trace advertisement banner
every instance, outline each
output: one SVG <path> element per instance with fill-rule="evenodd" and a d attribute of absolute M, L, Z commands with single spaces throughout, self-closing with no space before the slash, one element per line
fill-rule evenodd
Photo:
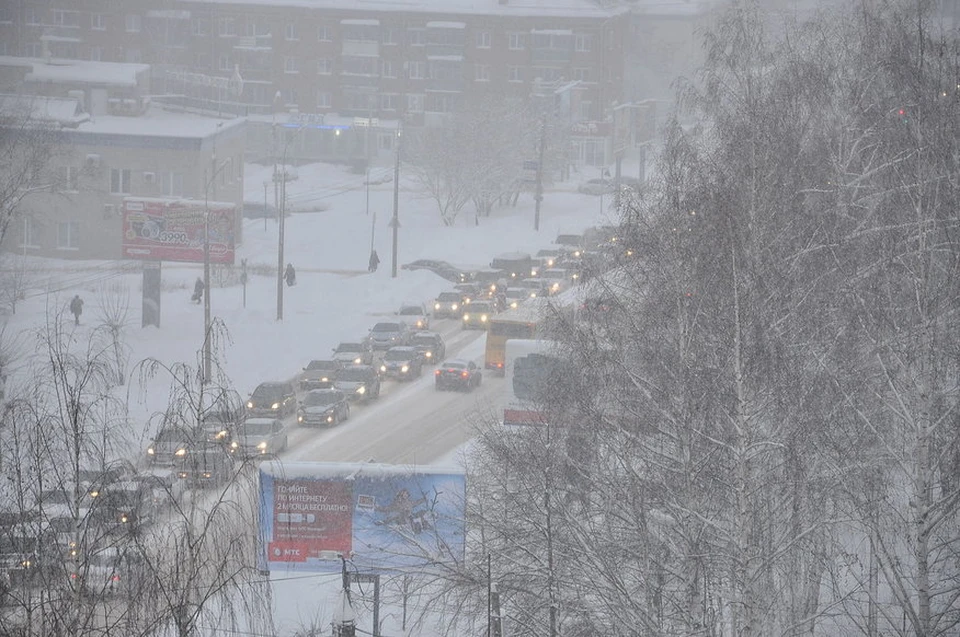
<path fill-rule="evenodd" d="M 211 263 L 234 264 L 236 215 L 236 205 L 229 203 L 175 199 L 125 198 L 123 203 L 122 226 L 122 253 L 123 258 L 204 263 L 204 239 L 205 215 L 209 214 L 209 251 Z"/>
<path fill-rule="evenodd" d="M 260 567 L 265 570 L 340 571 L 340 555 L 346 557 L 357 568 L 366 572 L 385 572 L 406 569 L 420 569 L 463 557 L 465 480 L 463 473 L 451 468 L 421 467 L 414 469 L 389 465 L 330 463 L 266 463 L 260 468 Z"/>

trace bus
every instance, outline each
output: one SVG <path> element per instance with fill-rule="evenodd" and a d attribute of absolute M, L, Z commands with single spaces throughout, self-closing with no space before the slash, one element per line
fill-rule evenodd
<path fill-rule="evenodd" d="M 546 393 L 555 375 L 562 371 L 564 363 L 562 359 L 560 342 L 542 339 L 510 339 L 506 346 L 505 380 L 506 392 L 502 422 L 506 426 L 526 426 L 548 424 L 542 407 L 549 399 Z"/>
<path fill-rule="evenodd" d="M 536 337 L 546 308 L 546 299 L 532 298 L 517 306 L 491 318 L 486 336 L 485 359 L 485 368 L 503 374 L 505 370 L 505 350 L 507 341 L 513 339 L 532 339 Z"/>

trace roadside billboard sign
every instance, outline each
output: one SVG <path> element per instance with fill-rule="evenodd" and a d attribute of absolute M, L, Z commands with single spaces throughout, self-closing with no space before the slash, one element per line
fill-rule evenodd
<path fill-rule="evenodd" d="M 452 560 L 462 560 L 464 551 L 465 476 L 455 468 L 425 467 L 412 468 L 375 464 L 323 463 L 273 463 L 261 465 L 259 477 L 260 505 L 260 568 L 266 570 L 340 571 L 342 555 L 351 560 L 354 566 L 367 572 L 388 572 L 407 569 L 423 569 Z"/>
<path fill-rule="evenodd" d="M 211 263 L 234 264 L 235 251 L 236 205 L 231 203 L 198 201 L 194 200 L 129 197 L 123 200 L 122 229 L 122 253 L 123 258 L 204 263 L 204 241 L 205 215 L 209 212 L 209 251 Z"/>

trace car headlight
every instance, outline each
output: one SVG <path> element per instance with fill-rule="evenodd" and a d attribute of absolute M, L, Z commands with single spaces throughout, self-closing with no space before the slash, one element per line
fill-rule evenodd
<path fill-rule="evenodd" d="M 385 373 L 387 370 L 386 366 L 381 364 L 380 371 Z"/>
<path fill-rule="evenodd" d="M 254 408 L 254 404 L 252 401 L 248 401 L 246 405 L 248 409 L 252 409 Z"/>
<path fill-rule="evenodd" d="M 297 420 L 302 423 L 304 420 L 304 415 L 302 414 L 298 414 Z"/>
<path fill-rule="evenodd" d="M 469 321 L 470 319 L 470 315 L 468 314 L 464 314 L 462 318 L 463 318 L 464 321 Z"/>
<path fill-rule="evenodd" d="M 236 441 L 232 441 L 230 446 L 231 446 L 232 449 L 237 449 L 238 447 L 238 442 Z"/>
<path fill-rule="evenodd" d="M 95 498 L 99 496 L 99 491 L 97 490 L 93 490 L 89 492 L 89 494 L 91 498 Z"/>
<path fill-rule="evenodd" d="M 486 322 L 488 319 L 487 315 L 481 315 L 480 320 L 482 322 Z"/>
<path fill-rule="evenodd" d="M 186 455 L 186 449 L 184 448 L 180 448 L 175 451 L 175 456 L 180 457 L 182 457 Z"/>
<path fill-rule="evenodd" d="M 530 274 L 531 277 L 536 277 L 538 272 L 536 269 L 531 269 Z"/>
<path fill-rule="evenodd" d="M 362 359 L 360 357 L 356 357 L 353 362 L 356 364 L 361 364 Z"/>
<path fill-rule="evenodd" d="M 333 421 L 333 417 L 332 415 L 328 415 L 326 418 L 326 420 L 328 423 L 332 423 Z"/>
<path fill-rule="evenodd" d="M 226 437 L 228 432 L 226 430 L 222 430 L 218 432 L 217 431 L 216 438 L 218 439 L 222 439 Z"/>
<path fill-rule="evenodd" d="M 530 298 L 536 298 L 537 294 L 537 293 L 532 291 L 530 294 Z"/>
<path fill-rule="evenodd" d="M 361 395 L 366 393 L 366 389 L 365 386 L 361 386 L 356 389 L 356 393 Z"/>
<path fill-rule="evenodd" d="M 146 451 L 147 454 L 150 455 L 154 455 L 155 453 L 155 451 L 153 447 L 148 447 Z"/>
<path fill-rule="evenodd" d="M 126 524 L 127 523 L 129 519 L 127 515 L 126 514 L 122 514 L 120 517 L 120 521 L 122 524 Z"/>
<path fill-rule="evenodd" d="M 516 309 L 518 306 L 517 300 L 510 303 L 511 310 L 512 309 Z"/>
<path fill-rule="evenodd" d="M 276 402 L 278 403 L 274 403 L 271 405 L 271 409 L 275 410 L 279 409 L 280 405 L 280 403 Z"/>
<path fill-rule="evenodd" d="M 554 260 L 552 259 L 548 259 L 548 267 L 553 267 L 554 263 Z"/>
<path fill-rule="evenodd" d="M 265 450 L 267 447 L 267 442 L 265 441 L 261 441 L 261 442 L 257 444 L 257 449 L 261 450 Z"/>
<path fill-rule="evenodd" d="M 401 373 L 407 373 L 409 370 L 409 366 L 407 365 L 403 365 L 400 369 Z"/>
<path fill-rule="evenodd" d="M 457 303 L 453 303 L 451 306 L 452 311 L 453 310 L 457 310 L 459 306 L 458 305 Z"/>
<path fill-rule="evenodd" d="M 432 352 L 428 351 L 426 352 L 425 353 L 425 357 L 428 358 L 432 358 Z"/>
<path fill-rule="evenodd" d="M 441 308 L 441 304 L 439 303 L 435 303 L 434 309 L 436 310 L 440 310 Z"/>
<path fill-rule="evenodd" d="M 329 382 L 329 378 L 327 377 L 323 377 L 319 380 L 321 380 L 321 382 Z"/>

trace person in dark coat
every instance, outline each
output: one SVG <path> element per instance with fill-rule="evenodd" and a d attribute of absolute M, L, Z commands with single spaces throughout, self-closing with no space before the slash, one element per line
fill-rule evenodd
<path fill-rule="evenodd" d="M 193 294 L 191 300 L 198 304 L 200 304 L 203 296 L 205 285 L 202 279 L 198 277 L 195 282 Z"/>
<path fill-rule="evenodd" d="M 75 325 L 79 326 L 79 319 L 82 312 L 84 302 L 78 294 L 76 294 L 71 301 L 69 308 L 75 319 Z"/>
<path fill-rule="evenodd" d="M 284 275 L 288 287 L 294 286 L 296 282 L 296 275 L 295 270 L 291 263 L 288 263 L 285 270 Z"/>
<path fill-rule="evenodd" d="M 377 270 L 380 260 L 376 250 L 372 250 L 369 258 L 368 271 L 370 272 L 374 272 Z"/>

